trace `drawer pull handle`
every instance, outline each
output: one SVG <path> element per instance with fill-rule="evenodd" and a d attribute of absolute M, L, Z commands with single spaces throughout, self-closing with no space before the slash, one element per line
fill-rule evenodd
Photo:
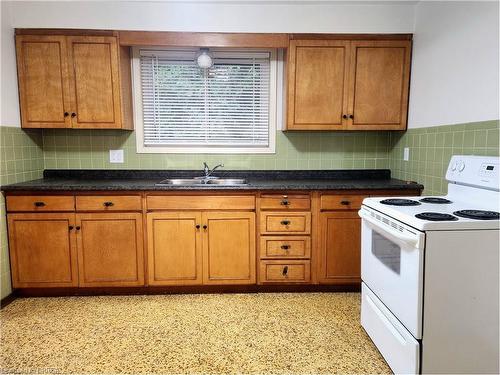
<path fill-rule="evenodd" d="M 284 277 L 285 276 L 286 277 L 288 273 L 288 266 L 284 266 L 283 269 L 282 273 Z"/>
<path fill-rule="evenodd" d="M 290 224 L 291 223 L 290 220 L 283 220 L 282 219 L 281 224 L 286 226 Z"/>
<path fill-rule="evenodd" d="M 350 201 L 344 200 L 340 202 L 342 205 L 350 205 Z"/>
<path fill-rule="evenodd" d="M 291 246 L 289 245 L 283 245 L 282 244 L 281 249 L 287 250 L 290 249 Z"/>
<path fill-rule="evenodd" d="M 286 199 L 284 199 L 280 202 L 282 203 L 280 204 L 285 206 L 290 205 L 290 202 Z"/>
<path fill-rule="evenodd" d="M 104 202 L 103 205 L 106 207 L 110 207 L 114 205 L 114 203 L 110 201 L 106 201 L 108 202 Z"/>
<path fill-rule="evenodd" d="M 37 207 L 44 207 L 46 204 L 45 203 L 40 201 L 36 201 L 35 203 L 34 201 L 34 205 Z"/>

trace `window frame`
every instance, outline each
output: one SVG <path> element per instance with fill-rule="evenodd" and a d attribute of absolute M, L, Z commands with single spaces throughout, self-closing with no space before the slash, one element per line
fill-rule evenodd
<path fill-rule="evenodd" d="M 133 116 L 134 116 L 136 137 L 136 149 L 137 153 L 164 154 L 272 154 L 276 153 L 276 133 L 279 127 L 278 123 L 283 117 L 281 111 L 283 100 L 283 75 L 284 71 L 283 60 L 283 51 L 278 49 L 249 48 L 245 49 L 225 48 L 215 48 L 209 50 L 212 52 L 226 53 L 237 52 L 249 52 L 247 53 L 264 52 L 270 54 L 269 111 L 269 130 L 268 137 L 269 141 L 267 146 L 258 146 L 254 147 L 248 146 L 212 146 L 202 145 L 180 146 L 171 145 L 159 146 L 144 146 L 144 127 L 140 62 L 141 50 L 150 51 L 196 51 L 199 49 L 187 48 L 153 48 L 137 46 L 132 48 L 131 68 L 132 72 Z"/>

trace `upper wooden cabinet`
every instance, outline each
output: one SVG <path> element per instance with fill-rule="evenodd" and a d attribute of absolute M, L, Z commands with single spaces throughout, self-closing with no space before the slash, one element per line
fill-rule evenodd
<path fill-rule="evenodd" d="M 297 40 L 291 39 L 288 53 L 288 97 L 287 130 L 406 130 L 410 70 L 411 40 Z"/>
<path fill-rule="evenodd" d="M 101 129 L 132 129 L 130 72 L 128 48 L 119 47 L 116 36 L 75 36 L 53 35 L 16 35 L 16 44 L 22 127 L 27 128 L 78 128 Z"/>

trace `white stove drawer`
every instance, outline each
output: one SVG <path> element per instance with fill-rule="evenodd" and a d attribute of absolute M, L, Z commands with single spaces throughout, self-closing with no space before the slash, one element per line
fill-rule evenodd
<path fill-rule="evenodd" d="M 410 333 L 383 304 L 369 288 L 363 282 L 362 287 L 361 324 L 372 340 L 395 374 L 418 374 L 419 370 L 419 358 L 420 344 Z"/>

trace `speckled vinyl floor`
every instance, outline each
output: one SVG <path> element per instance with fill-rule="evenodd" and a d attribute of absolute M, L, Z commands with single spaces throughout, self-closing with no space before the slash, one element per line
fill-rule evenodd
<path fill-rule="evenodd" d="M 229 374 L 322 374 L 345 373 L 390 373 L 389 369 L 359 324 L 360 295 L 356 293 L 285 293 L 281 294 L 225 294 L 42 298 L 18 299 L 1 310 L 1 369 L 3 373 L 102 373 Z"/>

